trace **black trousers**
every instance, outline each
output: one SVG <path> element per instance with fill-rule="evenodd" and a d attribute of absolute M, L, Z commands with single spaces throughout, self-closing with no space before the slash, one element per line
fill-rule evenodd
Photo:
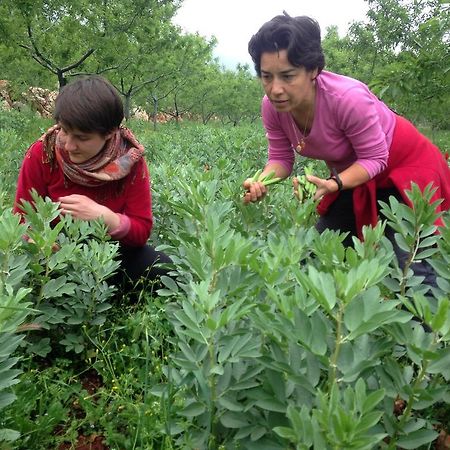
<path fill-rule="evenodd" d="M 320 217 L 315 227 L 320 233 L 327 229 L 343 232 L 349 232 L 343 243 L 346 246 L 352 246 L 352 236 L 357 236 L 356 224 L 353 207 L 353 190 L 349 189 L 341 192 L 338 198 L 331 205 L 326 215 Z M 425 276 L 424 283 L 430 286 L 437 287 L 436 282 L 436 275 L 433 269 L 426 260 L 412 264 L 411 268 L 417 276 Z M 395 241 L 394 230 L 387 225 L 385 233 L 386 237 L 391 241 L 401 269 L 404 267 L 407 259 L 407 253 L 400 249 Z M 394 196 L 399 202 L 404 203 L 400 193 L 395 189 L 383 189 L 377 191 L 377 199 L 387 203 L 390 196 Z"/>
<path fill-rule="evenodd" d="M 120 270 L 113 279 L 115 283 L 123 284 L 126 283 L 134 283 L 141 279 L 151 282 L 157 282 L 162 275 L 167 275 L 171 269 L 167 267 L 161 266 L 161 264 L 170 264 L 172 261 L 165 253 L 156 251 L 152 246 L 147 244 L 142 247 L 132 247 L 121 245 L 119 248 Z"/>

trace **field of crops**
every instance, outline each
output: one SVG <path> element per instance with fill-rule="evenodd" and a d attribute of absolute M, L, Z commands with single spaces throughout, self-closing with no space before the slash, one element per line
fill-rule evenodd
<path fill-rule="evenodd" d="M 58 213 L 58 206 L 42 199 L 28 215 L 35 245 L 24 242 L 25 226 L 10 212 L 18 170 L 26 148 L 46 129 L 50 122 L 23 114 L 0 112 L 0 449 L 142 449 L 230 449 L 261 450 L 302 449 L 445 449 L 450 429 L 450 217 L 444 217 L 445 226 L 440 235 L 435 234 L 433 206 L 428 203 L 429 192 L 411 191 L 415 209 L 394 203 L 386 207 L 400 244 L 410 253 L 409 263 L 429 257 L 438 275 L 438 287 L 430 292 L 408 267 L 399 269 L 390 243 L 383 236 L 383 225 L 365 231 L 365 240 L 346 250 L 341 243 L 343 236 L 330 232 L 319 235 L 314 228 L 316 213 L 312 199 L 301 203 L 292 195 L 291 179 L 273 186 L 263 203 L 243 205 L 241 182 L 264 164 L 267 144 L 260 123 L 229 127 L 218 124 L 206 126 L 186 123 L 161 125 L 155 130 L 145 122 L 129 124 L 146 148 L 152 181 L 154 224 L 151 241 L 174 259 L 173 277 L 165 277 L 159 291 L 144 279 L 127 292 L 119 292 L 107 282 L 116 269 L 117 245 L 107 239 L 103 225 L 62 219 L 61 228 L 52 229 L 49 224 Z M 444 149 L 448 135 L 442 134 L 435 138 Z M 303 161 L 296 162 L 295 174 L 303 174 Z M 325 168 L 316 162 L 316 171 L 325 173 Z M 62 247 L 57 252 L 51 248 L 55 241 Z"/>

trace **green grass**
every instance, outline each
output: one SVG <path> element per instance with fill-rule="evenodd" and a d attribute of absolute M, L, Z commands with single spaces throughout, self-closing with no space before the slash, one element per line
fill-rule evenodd
<path fill-rule="evenodd" d="M 301 366 L 300 378 L 312 373 L 319 373 L 326 364 L 326 357 L 316 360 L 311 352 L 303 356 L 283 339 L 283 327 L 269 324 L 267 318 L 271 316 L 274 322 L 283 315 L 287 324 L 300 319 L 293 314 L 299 304 L 312 312 L 316 307 L 310 298 L 305 300 L 297 278 L 282 268 L 289 267 L 295 274 L 301 259 L 321 270 L 329 259 L 329 272 L 346 264 L 336 236 L 326 236 L 315 244 L 308 229 L 315 219 L 313 205 L 299 206 L 293 198 L 289 182 L 274 185 L 266 202 L 248 208 L 241 204 L 241 182 L 264 163 L 266 156 L 266 143 L 261 123 L 245 124 L 238 127 L 208 126 L 192 123 L 158 125 L 156 132 L 150 124 L 132 121 L 129 125 L 144 145 L 152 179 L 155 224 L 151 239 L 152 245 L 166 245 L 179 264 L 180 284 L 176 288 L 168 281 L 160 297 L 153 295 L 152 286 L 142 283 L 117 298 L 105 324 L 95 334 L 89 333 L 88 347 L 81 354 L 67 354 L 60 348 L 44 358 L 30 355 L 25 347 L 19 354 L 20 383 L 13 387 L 17 400 L 1 412 L 0 426 L 19 430 L 22 436 L 9 447 L 20 450 L 57 448 L 63 444 L 75 446 L 79 436 L 103 436 L 109 449 L 174 450 L 197 447 L 190 441 L 201 428 L 189 414 L 179 415 L 193 391 L 200 397 L 207 387 L 197 385 L 195 375 L 176 370 L 174 360 L 184 361 L 178 345 L 184 329 L 173 319 L 184 301 L 198 307 L 198 317 L 209 317 L 203 326 L 213 337 L 208 343 L 210 349 L 226 347 L 231 341 L 252 332 L 261 337 L 260 350 L 273 349 L 265 355 L 265 364 L 273 364 L 267 374 L 253 377 L 262 383 L 264 395 L 285 395 L 277 390 L 284 377 L 277 371 L 289 356 L 292 366 Z M 51 123 L 26 115 L 1 113 L 2 129 L 0 207 L 4 209 L 11 205 L 19 166 L 25 150 Z M 257 433 L 269 432 L 277 424 L 288 425 L 283 414 L 261 408 L 259 417 L 252 405 L 258 393 L 255 388 L 252 402 L 244 395 L 228 403 L 233 409 L 233 401 L 247 403 L 247 415 L 260 424 L 255 430 L 255 448 L 267 448 L 256 439 Z M 221 342 L 214 322 L 223 311 L 244 298 L 258 306 L 251 317 L 237 320 L 225 330 Z M 385 341 L 358 341 L 355 345 L 357 357 L 372 345 L 388 345 L 401 329 L 393 328 L 391 335 L 384 336 Z M 449 405 L 443 402 L 436 409 L 430 408 L 422 414 L 442 424 Z M 433 140 L 444 150 L 449 148 L 450 130 L 433 133 Z M 218 418 L 212 423 L 218 435 L 226 441 L 232 434 L 222 429 Z M 286 390 L 308 398 L 309 394 L 288 380 Z M 87 377 L 94 374 L 99 382 L 94 391 L 88 390 Z M 386 410 L 391 409 L 390 398 L 397 395 L 393 386 L 385 398 Z M 412 376 L 417 367 L 411 363 L 399 377 Z M 218 295 L 219 308 L 207 310 L 214 296 Z M 235 258 L 229 265 L 220 259 L 222 253 Z M 449 392 L 444 387 L 440 397 L 450 403 Z M 323 376 L 314 389 L 326 386 L 327 378 Z M 330 330 L 322 341 L 332 343 L 333 337 Z M 243 374 L 247 368 L 233 362 L 237 371 Z M 374 390 L 377 378 L 368 376 L 369 383 Z M 259 284 L 263 275 L 269 280 L 263 289 Z M 370 339 L 384 335 L 382 326 Z M 298 160 L 294 173 L 300 172 L 302 161 Z M 403 344 L 397 350 L 407 360 Z M 344 349 L 350 362 L 350 343 Z M 380 360 L 384 357 L 380 348 L 375 349 Z M 163 384 L 169 381 L 169 390 L 163 393 Z M 271 291 L 270 286 L 282 286 L 279 291 Z M 442 380 L 437 378 L 436 387 L 442 388 Z M 422 336 L 413 335 L 420 346 Z M 269 358 L 279 358 L 278 366 Z M 317 252 L 309 259 L 312 247 Z M 321 283 L 329 282 L 324 274 Z"/>
<path fill-rule="evenodd" d="M 428 128 L 421 128 L 420 131 L 439 147 L 442 152 L 450 152 L 450 130 L 436 130 Z"/>

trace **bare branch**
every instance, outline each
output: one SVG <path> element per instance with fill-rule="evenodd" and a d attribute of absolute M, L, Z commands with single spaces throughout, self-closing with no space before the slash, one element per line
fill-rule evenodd
<path fill-rule="evenodd" d="M 32 48 L 29 46 L 22 44 L 18 44 L 19 46 L 20 47 L 30 51 L 31 57 L 42 66 L 46 68 L 52 72 L 52 73 L 56 74 L 57 72 L 52 66 L 47 64 L 46 62 L 41 60 L 38 56 L 33 53 L 32 52 Z"/>
<path fill-rule="evenodd" d="M 101 74 L 112 70 L 116 70 L 120 68 L 120 65 L 116 65 L 118 66 L 113 66 L 109 67 L 99 70 L 96 71 L 96 74 Z"/>
<path fill-rule="evenodd" d="M 66 67 L 61 69 L 61 73 L 62 71 L 63 73 L 69 71 L 74 68 L 78 67 L 80 65 L 93 53 L 94 53 L 95 49 L 89 49 L 81 58 L 80 60 Z"/>
<path fill-rule="evenodd" d="M 96 72 L 72 72 L 70 75 L 74 77 L 82 75 L 98 75 L 112 70 L 116 70 L 120 68 L 120 66 L 111 66 L 113 67 L 109 67 L 99 70 L 94 71 Z"/>
<path fill-rule="evenodd" d="M 70 65 L 60 69 L 48 58 L 40 51 L 35 41 L 33 36 L 33 32 L 30 24 L 28 22 L 27 27 L 27 32 L 31 45 L 19 44 L 19 46 L 27 50 L 31 53 L 32 58 L 36 61 L 41 65 L 49 70 L 55 74 L 62 74 L 72 69 L 77 67 L 83 63 L 96 49 L 90 49 L 82 56 L 80 60 Z"/>
<path fill-rule="evenodd" d="M 35 53 L 35 57 L 34 55 L 32 55 L 35 60 L 45 67 L 50 68 L 54 71 L 55 67 L 53 63 L 46 57 L 41 53 L 36 44 L 34 40 L 32 30 L 30 24 L 27 24 L 27 33 Z"/>
<path fill-rule="evenodd" d="M 58 72 L 58 70 L 49 65 L 48 65 L 44 62 L 39 59 L 36 55 L 32 54 L 31 53 L 31 57 L 36 61 L 42 66 L 46 68 L 51 72 L 54 74 L 57 74 Z"/>
<path fill-rule="evenodd" d="M 154 78 L 144 81 L 144 82 L 137 86 L 132 90 L 133 94 L 135 94 L 140 90 L 147 85 L 155 82 L 166 76 L 170 75 L 174 72 L 173 71 L 168 73 L 159 75 Z"/>

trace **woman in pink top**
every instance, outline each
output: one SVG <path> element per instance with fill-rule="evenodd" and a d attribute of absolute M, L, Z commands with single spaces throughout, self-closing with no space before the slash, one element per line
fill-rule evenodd
<path fill-rule="evenodd" d="M 261 175 L 274 171 L 277 177 L 286 178 L 291 174 L 296 153 L 306 157 L 325 161 L 330 170 L 330 177 L 325 179 L 310 175 L 307 179 L 316 185 L 315 199 L 321 199 L 318 210 L 321 215 L 317 225 L 318 230 L 331 229 L 350 233 L 344 244 L 351 245 L 353 235 L 360 236 L 363 225 L 375 225 L 378 219 L 378 200 L 386 201 L 391 194 L 404 202 L 409 203 L 405 191 L 411 188 L 411 181 L 423 188 L 431 182 L 437 189 L 433 199 L 443 199 L 438 210 L 450 210 L 450 170 L 441 152 L 409 122 L 392 111 L 371 92 L 365 84 L 354 79 L 323 70 L 325 59 L 322 51 L 320 27 L 315 20 L 305 16 L 291 17 L 285 13 L 265 23 L 249 42 L 249 51 L 266 94 L 262 102 L 262 117 L 268 141 L 268 160 Z M 266 195 L 268 189 L 261 183 L 247 179 L 244 183 L 246 203 L 258 201 Z"/>

